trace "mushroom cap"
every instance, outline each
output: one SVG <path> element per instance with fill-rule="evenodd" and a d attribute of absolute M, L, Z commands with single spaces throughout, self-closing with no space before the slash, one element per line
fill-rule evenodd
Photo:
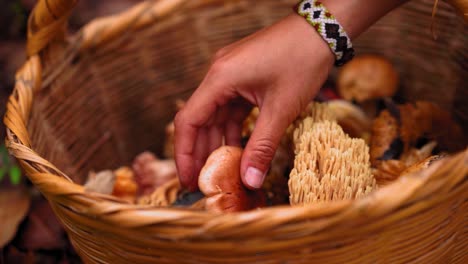
<path fill-rule="evenodd" d="M 137 184 L 134 180 L 134 176 L 133 172 L 130 168 L 126 167 L 122 167 L 114 171 L 116 179 L 112 193 L 112 195 L 119 197 L 130 202 L 134 202 L 136 198 L 136 195 L 138 188 Z"/>
<path fill-rule="evenodd" d="M 381 56 L 373 55 L 362 55 L 355 58 L 344 66 L 338 74 L 337 83 L 338 91 L 343 98 L 347 100 L 357 100 L 355 101 L 360 102 L 371 99 L 386 97 L 392 97 L 396 92 L 398 88 L 399 78 L 397 71 L 389 60 Z"/>
<path fill-rule="evenodd" d="M 199 180 L 198 180 L 200 189 L 205 195 L 209 196 L 220 193 L 220 191 L 224 192 L 235 191 L 237 192 L 240 188 L 240 163 L 242 155 L 242 149 L 237 147 L 229 146 L 224 146 L 215 150 L 208 158 L 200 173 Z"/>
<path fill-rule="evenodd" d="M 332 100 L 328 101 L 328 105 L 331 110 L 334 114 L 338 123 L 343 129 L 346 133 L 352 137 L 358 137 L 362 138 L 369 133 L 372 125 L 372 121 L 363 110 L 359 107 L 348 101 L 344 100 Z"/>
<path fill-rule="evenodd" d="M 234 212 L 252 209 L 258 207 L 264 206 L 266 202 L 263 192 L 259 190 L 255 191 L 250 191 L 243 185 L 240 174 L 240 165 L 242 154 L 242 149 L 237 147 L 227 146 L 222 146 L 213 152 L 208 158 L 200 173 L 198 181 L 200 190 L 204 193 L 207 198 L 205 204 L 205 208 L 210 211 L 219 212 Z"/>

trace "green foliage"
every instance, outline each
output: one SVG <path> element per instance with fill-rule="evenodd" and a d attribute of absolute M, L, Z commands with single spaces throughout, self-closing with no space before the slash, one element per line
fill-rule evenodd
<path fill-rule="evenodd" d="M 18 166 L 14 165 L 16 166 L 10 167 L 9 175 L 10 173 L 10 182 L 14 185 L 18 185 L 20 183 L 21 179 L 21 171 Z"/>
<path fill-rule="evenodd" d="M 15 164 L 12 164 L 12 163 L 7 150 L 5 146 L 1 144 L 0 149 L 0 182 L 4 179 L 6 175 L 9 175 L 9 179 L 12 185 L 18 185 L 21 181 L 21 171 L 19 167 Z"/>

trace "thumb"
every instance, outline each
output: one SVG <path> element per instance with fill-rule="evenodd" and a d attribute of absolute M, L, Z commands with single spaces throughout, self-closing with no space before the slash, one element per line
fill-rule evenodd
<path fill-rule="evenodd" d="M 242 181 L 247 188 L 252 189 L 260 189 L 280 141 L 283 134 L 288 125 L 288 118 L 284 118 L 273 107 L 267 107 L 265 103 L 265 109 L 262 109 L 255 125 L 255 128 L 242 155 L 241 168 Z"/>

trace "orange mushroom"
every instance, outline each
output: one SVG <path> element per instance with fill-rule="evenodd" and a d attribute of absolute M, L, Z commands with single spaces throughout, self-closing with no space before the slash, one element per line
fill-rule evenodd
<path fill-rule="evenodd" d="M 200 190 L 204 193 L 207 198 L 205 206 L 206 210 L 217 212 L 232 212 L 243 211 L 265 206 L 266 200 L 262 191 L 252 191 L 247 189 L 242 183 L 240 173 L 240 165 L 242 153 L 242 149 L 237 147 L 227 146 L 222 146 L 213 152 L 208 158 L 205 165 L 201 170 L 198 182 Z"/>
<path fill-rule="evenodd" d="M 136 198 L 137 188 L 138 188 L 134 178 L 134 173 L 130 168 L 126 167 L 122 167 L 114 171 L 116 179 L 115 183 L 113 188 L 112 195 L 123 199 L 131 203 L 134 203 Z"/>

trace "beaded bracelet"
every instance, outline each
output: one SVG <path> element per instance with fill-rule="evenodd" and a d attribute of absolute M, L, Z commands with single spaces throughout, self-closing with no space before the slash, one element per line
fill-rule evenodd
<path fill-rule="evenodd" d="M 335 18 L 320 1 L 314 0 L 303 0 L 296 6 L 295 11 L 306 19 L 317 31 L 328 44 L 330 48 L 335 55 L 335 65 L 340 66 L 351 60 L 354 55 L 354 50 L 351 41 L 343 28 Z"/>

